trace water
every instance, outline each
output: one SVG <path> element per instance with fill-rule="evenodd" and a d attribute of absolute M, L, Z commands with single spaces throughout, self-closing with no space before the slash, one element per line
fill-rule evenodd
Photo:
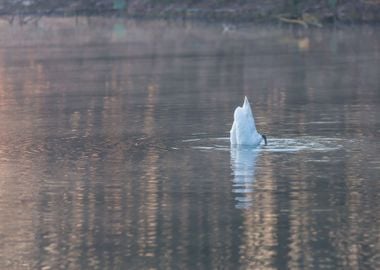
<path fill-rule="evenodd" d="M 364 26 L 302 30 L 288 28 L 241 25 L 235 31 L 224 33 L 221 24 L 146 22 L 123 21 L 118 19 L 80 18 L 76 19 L 46 19 L 23 27 L 1 23 L 0 57 L 0 269 L 380 269 L 380 181 L 380 141 L 380 38 L 378 26 Z M 243 102 L 244 94 L 250 98 L 259 130 L 268 136 L 268 146 L 257 149 L 230 149 L 228 137 L 235 107 Z"/>

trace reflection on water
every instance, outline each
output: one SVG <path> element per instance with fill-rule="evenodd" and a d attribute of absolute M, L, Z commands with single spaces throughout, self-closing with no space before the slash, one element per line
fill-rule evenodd
<path fill-rule="evenodd" d="M 254 189 L 256 160 L 260 153 L 270 152 L 271 153 L 288 153 L 309 151 L 310 152 L 318 152 L 335 151 L 343 147 L 342 144 L 343 140 L 328 138 L 310 136 L 306 137 L 302 137 L 289 139 L 270 138 L 270 144 L 264 147 L 257 148 L 243 147 L 230 147 L 231 159 L 231 166 L 233 173 L 233 192 L 236 193 L 237 208 L 249 208 L 251 205 L 253 189 Z M 214 145 L 214 148 L 211 140 L 203 140 L 199 139 L 195 142 L 198 144 L 206 144 L 209 146 L 193 146 L 194 149 L 218 151 L 219 150 L 223 151 L 230 146 L 228 145 Z M 322 159 L 315 162 L 322 162 L 327 161 Z M 229 142 L 228 137 L 223 143 Z M 191 142 L 194 140 L 185 140 Z"/>
<path fill-rule="evenodd" d="M 259 149 L 246 148 L 242 147 L 231 147 L 231 165 L 233 172 L 234 177 L 233 180 L 233 191 L 236 195 L 236 201 L 237 199 L 236 208 L 250 208 L 252 199 L 250 197 L 252 196 L 254 180 L 255 180 L 255 169 L 256 159 L 259 153 Z"/>
<path fill-rule="evenodd" d="M 0 269 L 327 269 L 376 269 L 380 267 L 379 223 L 380 187 L 378 176 L 380 170 L 379 155 L 380 113 L 379 109 L 380 59 L 378 27 L 329 28 L 308 30 L 242 26 L 226 35 L 219 24 L 171 23 L 160 21 L 139 22 L 97 18 L 57 19 L 50 18 L 23 27 L 0 24 L 0 225 Z M 230 149 L 227 137 L 234 109 L 244 95 L 249 96 L 255 109 L 257 126 L 269 136 L 269 145 L 258 150 Z"/>

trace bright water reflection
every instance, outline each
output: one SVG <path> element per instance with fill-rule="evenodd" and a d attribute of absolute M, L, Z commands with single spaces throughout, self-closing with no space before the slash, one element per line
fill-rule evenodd
<path fill-rule="evenodd" d="M 379 146 L 380 122 L 380 57 L 378 27 L 369 27 L 302 30 L 272 27 L 241 26 L 227 35 L 219 24 L 166 23 L 161 21 L 138 22 L 113 19 L 80 18 L 74 19 L 43 19 L 38 24 L 19 27 L 0 23 L 0 201 L 0 269 L 322 269 L 380 269 L 380 218 Z M 232 113 L 244 95 L 250 97 L 258 128 L 268 135 L 269 145 L 256 151 L 230 149 L 227 138 L 232 122 Z"/>
<path fill-rule="evenodd" d="M 256 159 L 258 155 L 260 150 L 256 149 L 240 147 L 231 147 L 231 165 L 233 172 L 233 191 L 236 195 L 236 201 L 237 199 L 236 208 L 249 208 L 251 205 L 251 201 L 250 196 L 253 192 L 255 169 L 256 163 Z"/>

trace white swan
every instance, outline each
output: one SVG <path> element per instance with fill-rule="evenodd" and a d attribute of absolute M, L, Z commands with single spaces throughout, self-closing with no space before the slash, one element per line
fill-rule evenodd
<path fill-rule="evenodd" d="M 248 99 L 245 97 L 244 103 L 242 107 L 238 106 L 234 112 L 234 121 L 232 127 L 230 131 L 230 141 L 231 145 L 238 145 L 257 146 L 264 142 L 265 145 L 267 145 L 267 140 L 265 135 L 262 135 L 257 132 L 254 119 Z"/>

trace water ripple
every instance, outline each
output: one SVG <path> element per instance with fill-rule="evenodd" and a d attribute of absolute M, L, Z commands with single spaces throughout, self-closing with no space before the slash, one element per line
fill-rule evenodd
<path fill-rule="evenodd" d="M 337 138 L 331 138 L 312 136 L 304 136 L 296 138 L 268 138 L 268 146 L 261 146 L 253 149 L 253 151 L 274 152 L 281 152 L 288 153 L 304 151 L 317 151 L 321 152 L 332 151 L 337 150 L 343 148 L 345 144 L 352 142 L 352 140 L 348 140 Z M 199 138 L 185 139 L 181 141 L 185 146 L 193 149 L 205 151 L 230 151 L 230 143 L 228 137 L 205 138 L 201 137 Z"/>

